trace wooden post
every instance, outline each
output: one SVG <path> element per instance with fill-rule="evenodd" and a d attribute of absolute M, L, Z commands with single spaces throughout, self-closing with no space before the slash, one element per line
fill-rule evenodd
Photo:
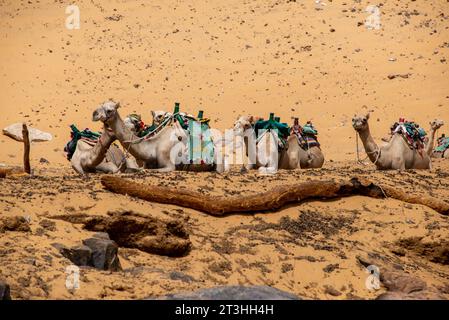
<path fill-rule="evenodd" d="M 29 174 L 31 174 L 30 159 L 30 145 L 29 134 L 28 129 L 25 123 L 23 123 L 22 133 L 24 145 L 24 159 L 23 157 L 24 165 L 24 171 Z"/>

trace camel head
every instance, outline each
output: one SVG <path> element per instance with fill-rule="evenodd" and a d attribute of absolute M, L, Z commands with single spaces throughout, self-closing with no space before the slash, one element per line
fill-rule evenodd
<path fill-rule="evenodd" d="M 244 132 L 252 127 L 252 126 L 257 120 L 257 118 L 253 116 L 248 115 L 246 116 L 240 116 L 236 121 L 234 124 L 234 128 L 233 128 L 235 136 L 236 135 L 243 136 Z"/>
<path fill-rule="evenodd" d="M 123 120 L 125 127 L 126 127 L 131 131 L 135 134 L 138 130 L 139 131 L 141 120 L 141 119 L 140 115 L 136 114 L 130 114 Z"/>
<path fill-rule="evenodd" d="M 100 121 L 107 124 L 117 116 L 117 110 L 120 106 L 119 102 L 107 101 L 98 107 L 93 113 L 92 120 L 95 121 Z"/>
<path fill-rule="evenodd" d="M 357 115 L 354 116 L 352 120 L 352 124 L 354 129 L 359 132 L 360 131 L 362 131 L 368 128 L 368 120 L 370 115 L 368 112 L 367 114 L 363 116 Z"/>
<path fill-rule="evenodd" d="M 443 120 L 435 119 L 434 120 L 430 122 L 431 129 L 436 131 L 437 130 L 443 126 L 444 125 L 444 121 Z"/>
<path fill-rule="evenodd" d="M 158 110 L 154 111 L 152 109 L 151 113 L 153 118 L 153 125 L 158 126 L 162 123 L 167 116 L 171 116 L 171 113 L 162 110 Z"/>

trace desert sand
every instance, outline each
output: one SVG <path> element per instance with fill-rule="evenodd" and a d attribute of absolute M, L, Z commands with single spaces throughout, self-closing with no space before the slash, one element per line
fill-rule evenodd
<path fill-rule="evenodd" d="M 355 134 L 350 122 L 354 113 L 371 111 L 370 127 L 376 141 L 386 136 L 392 123 L 402 116 L 418 122 L 428 131 L 428 122 L 437 117 L 449 123 L 448 60 L 449 42 L 448 1 L 396 1 L 381 5 L 381 30 L 370 30 L 365 27 L 367 1 L 327 1 L 318 11 L 314 1 L 108 1 L 78 0 L 82 22 L 78 31 L 65 28 L 67 1 L 24 1 L 0 0 L 0 87 L 0 128 L 19 121 L 51 133 L 54 138 L 51 142 L 33 143 L 30 151 L 34 176 L 11 176 L 0 180 L 0 217 L 27 216 L 31 231 L 6 231 L 0 234 L 0 278 L 10 285 L 12 299 L 138 299 L 222 285 L 269 285 L 308 299 L 373 299 L 389 289 L 369 290 L 364 283 L 368 274 L 360 259 L 378 264 L 381 272 L 388 270 L 421 279 L 431 291 L 449 299 L 448 217 L 420 205 L 411 205 L 392 199 L 380 200 L 358 196 L 328 201 L 310 201 L 271 212 L 213 217 L 194 210 L 148 202 L 110 193 L 101 188 L 100 175 L 90 175 L 88 180 L 80 179 L 70 167 L 63 150 L 70 133 L 69 125 L 100 130 L 100 124 L 91 121 L 93 109 L 109 98 L 122 102 L 121 114 L 138 113 L 149 122 L 151 109 L 172 111 L 174 102 L 181 102 L 181 110 L 194 114 L 203 109 L 215 129 L 230 128 L 238 115 L 253 114 L 265 117 L 272 111 L 287 123 L 294 117 L 314 122 L 326 160 L 322 170 L 281 171 L 274 176 L 262 177 L 255 172 L 242 173 L 237 169 L 225 174 L 177 172 L 166 174 L 145 173 L 124 175 L 128 179 L 180 188 L 192 188 L 208 194 L 227 195 L 251 194 L 279 185 L 314 179 L 346 179 L 353 176 L 365 176 L 410 192 L 431 194 L 441 200 L 449 199 L 448 160 L 435 160 L 431 171 L 377 172 L 371 164 L 364 166 L 356 163 Z M 80 290 L 67 291 L 65 268 L 71 264 L 52 244 L 75 245 L 94 234 L 81 226 L 53 217 L 74 214 L 101 215 L 117 210 L 130 210 L 169 221 L 174 220 L 184 223 L 192 243 L 192 250 L 184 257 L 167 257 L 123 247 L 118 248 L 122 271 L 116 272 L 82 268 Z M 3 135 L 0 139 L 0 163 L 9 166 L 21 166 L 23 145 Z"/>

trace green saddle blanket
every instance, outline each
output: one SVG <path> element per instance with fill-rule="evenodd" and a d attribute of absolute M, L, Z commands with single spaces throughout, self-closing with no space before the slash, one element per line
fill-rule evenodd
<path fill-rule="evenodd" d="M 434 151 L 437 152 L 445 152 L 449 147 L 449 137 L 448 137 L 443 136 L 438 139 L 438 144 Z"/>
<path fill-rule="evenodd" d="M 91 141 L 94 142 L 98 141 L 101 135 L 101 133 L 92 131 L 88 129 L 87 128 L 82 131 L 81 131 L 73 124 L 70 126 L 71 130 L 71 139 L 66 145 L 64 149 L 64 150 L 67 154 L 67 159 L 70 161 L 76 149 L 77 144 L 80 139 L 86 139 Z"/>
<path fill-rule="evenodd" d="M 254 128 L 256 135 L 257 140 L 262 132 L 269 130 L 276 130 L 279 138 L 282 142 L 284 146 L 286 145 L 286 141 L 288 137 L 290 134 L 290 129 L 287 123 L 281 123 L 279 118 L 274 118 L 274 114 L 270 114 L 270 116 L 269 120 L 259 120 L 254 124 Z"/>

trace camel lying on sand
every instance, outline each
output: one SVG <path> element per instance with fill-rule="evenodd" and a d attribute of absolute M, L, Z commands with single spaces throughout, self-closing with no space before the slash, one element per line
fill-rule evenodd
<path fill-rule="evenodd" d="M 175 170 L 177 165 L 182 163 L 187 151 L 188 132 L 185 131 L 178 122 L 173 120 L 158 131 L 150 136 L 143 138 L 138 137 L 133 131 L 129 129 L 120 116 L 118 110 L 121 104 L 111 101 L 104 103 L 92 113 L 94 121 L 101 121 L 109 127 L 110 127 L 125 150 L 126 150 L 138 160 L 144 162 L 144 168 L 153 169 L 159 172 L 167 172 Z M 219 173 L 223 171 L 223 165 L 217 164 L 216 169 Z"/>
<path fill-rule="evenodd" d="M 268 131 L 258 142 L 256 139 L 256 133 L 253 128 L 255 123 L 262 118 L 250 116 L 242 116 L 238 118 L 234 125 L 234 134 L 244 140 L 245 150 L 246 156 L 249 157 L 248 162 L 247 169 L 258 168 L 261 173 L 274 173 L 278 169 L 321 168 L 324 162 L 324 156 L 320 148 L 317 146 L 310 147 L 308 150 L 304 150 L 300 145 L 295 135 L 290 135 L 287 140 L 287 147 L 283 146 L 277 134 L 272 130 Z"/>
<path fill-rule="evenodd" d="M 294 135 L 290 135 L 287 141 L 288 145 L 287 151 L 282 154 L 281 161 L 279 167 L 281 169 L 302 169 L 321 168 L 324 163 L 324 156 L 320 148 L 316 146 L 312 147 L 305 151 L 299 144 L 297 139 Z"/>
<path fill-rule="evenodd" d="M 267 131 L 257 142 L 256 132 L 253 128 L 255 122 L 261 118 L 248 115 L 239 117 L 234 124 L 233 132 L 235 137 L 240 138 L 243 142 L 244 152 L 247 158 L 245 167 L 249 170 L 257 167 L 260 173 L 274 173 L 278 170 L 279 159 L 278 146 L 279 140 L 276 133 L 273 131 Z"/>
<path fill-rule="evenodd" d="M 352 120 L 353 127 L 357 132 L 363 144 L 368 157 L 376 165 L 377 169 L 383 170 L 396 169 L 431 169 L 431 160 L 428 154 L 423 150 L 420 151 L 415 149 L 411 149 L 408 144 L 404 139 L 401 134 L 397 133 L 393 134 L 391 140 L 383 146 L 379 147 L 374 140 L 371 135 L 368 123 L 369 117 L 369 113 L 363 116 L 355 116 Z"/>
<path fill-rule="evenodd" d="M 441 128 L 444 124 L 444 122 L 445 121 L 436 119 L 429 123 L 431 127 L 429 140 L 426 146 L 426 151 L 429 156 L 436 158 L 442 158 L 449 159 L 449 148 L 447 149 L 443 152 L 436 152 L 434 149 L 436 131 Z"/>
<path fill-rule="evenodd" d="M 298 118 L 296 118 L 293 127 L 291 128 L 290 135 L 287 140 L 287 150 L 283 153 L 280 164 L 280 169 L 302 169 L 321 168 L 324 163 L 324 156 L 315 135 L 312 136 L 312 140 L 313 144 L 310 144 L 304 126 L 301 131 L 300 128 Z M 304 140 L 304 146 L 301 145 L 299 139 Z M 310 124 L 311 128 L 313 129 L 311 122 Z"/>
<path fill-rule="evenodd" d="M 84 175 L 89 172 L 115 173 L 119 171 L 121 167 L 126 169 L 126 165 L 121 165 L 125 155 L 118 147 L 112 144 L 116 139 L 116 138 L 112 131 L 104 125 L 103 132 L 96 143 L 92 143 L 82 139 L 78 140 L 75 151 L 71 158 L 71 164 L 75 171 L 82 175 Z"/>

